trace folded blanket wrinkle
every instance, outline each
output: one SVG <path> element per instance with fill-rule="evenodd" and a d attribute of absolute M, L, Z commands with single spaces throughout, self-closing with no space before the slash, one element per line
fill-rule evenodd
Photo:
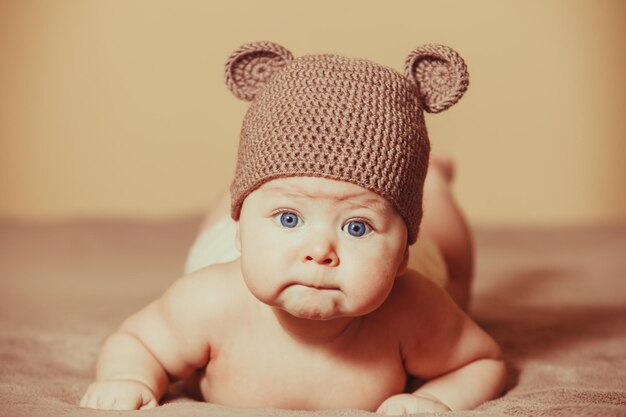
<path fill-rule="evenodd" d="M 157 296 L 183 273 L 185 258 L 197 232 L 198 217 L 163 221 L 85 221 L 48 223 L 0 222 L 0 417 L 106 415 L 103 411 L 81 409 L 78 405 L 80 397 L 93 377 L 94 363 L 103 340 L 119 325 L 122 319 Z M 479 229 L 475 231 L 477 249 L 476 284 L 472 300 L 471 314 L 502 345 L 511 371 L 505 395 L 472 411 L 447 413 L 453 416 L 626 416 L 626 233 L 626 225 L 544 230 L 518 229 Z M 357 410 L 330 410 L 304 413 L 290 410 L 239 409 L 198 402 L 184 397 L 174 388 L 163 406 L 151 411 L 156 416 L 219 416 L 369 416 L 373 414 Z"/>

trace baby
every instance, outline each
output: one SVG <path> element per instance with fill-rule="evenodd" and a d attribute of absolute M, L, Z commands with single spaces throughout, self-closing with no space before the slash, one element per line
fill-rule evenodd
<path fill-rule="evenodd" d="M 429 160 L 430 147 L 422 112 L 441 112 L 456 103 L 468 88 L 467 66 L 455 51 L 440 45 L 426 45 L 411 52 L 405 61 L 405 75 L 366 60 L 316 54 L 295 59 L 287 49 L 270 42 L 246 44 L 232 54 L 226 65 L 226 83 L 236 96 L 252 102 L 243 122 L 235 177 L 230 190 L 230 219 L 224 201 L 211 212 L 189 258 L 188 269 L 193 271 L 177 281 L 159 298 L 125 320 L 117 332 L 106 340 L 97 362 L 97 381 L 90 385 L 81 402 L 81 406 L 108 409 L 146 409 L 156 406 L 172 381 L 183 380 L 205 401 L 234 407 L 266 407 L 310 410 L 353 408 L 391 414 L 470 409 L 501 394 L 507 374 L 498 345 L 465 314 L 472 271 L 472 246 L 468 228 L 451 195 L 452 164 L 444 159 Z"/>

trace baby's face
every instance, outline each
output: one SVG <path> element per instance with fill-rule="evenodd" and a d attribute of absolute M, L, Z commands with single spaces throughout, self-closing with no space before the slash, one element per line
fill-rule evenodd
<path fill-rule="evenodd" d="M 282 309 L 297 317 L 323 320 L 364 315 L 378 308 L 389 295 L 396 277 L 406 265 L 407 233 L 404 221 L 389 202 L 371 191 L 350 183 L 315 177 L 292 177 L 272 180 L 250 194 L 243 203 L 239 222 L 237 239 L 241 252 L 242 271 L 246 284 L 255 297 L 266 304 Z"/>

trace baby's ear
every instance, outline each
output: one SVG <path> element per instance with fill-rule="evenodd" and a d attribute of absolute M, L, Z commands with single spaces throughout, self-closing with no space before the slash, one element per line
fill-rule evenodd
<path fill-rule="evenodd" d="M 246 101 L 252 101 L 260 89 L 270 80 L 273 75 L 293 59 L 292 53 L 285 48 L 275 43 L 269 42 L 256 42 L 243 45 L 231 54 L 225 65 L 225 81 L 228 87 L 235 96 Z"/>
<path fill-rule="evenodd" d="M 406 76 L 417 84 L 419 89 L 423 107 L 428 113 L 437 113 L 447 109 L 456 103 L 463 95 L 467 89 L 469 82 L 469 77 L 466 65 L 458 53 L 448 47 L 443 45 L 428 44 L 417 48 L 408 55 L 405 61 L 404 71 Z"/>

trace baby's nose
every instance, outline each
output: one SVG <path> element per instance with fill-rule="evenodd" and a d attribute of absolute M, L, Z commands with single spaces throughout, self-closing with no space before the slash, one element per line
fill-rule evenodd
<path fill-rule="evenodd" d="M 319 240 L 308 247 L 304 254 L 303 262 L 307 263 L 314 262 L 318 264 L 333 267 L 339 265 L 339 258 L 334 247 L 331 242 Z"/>

